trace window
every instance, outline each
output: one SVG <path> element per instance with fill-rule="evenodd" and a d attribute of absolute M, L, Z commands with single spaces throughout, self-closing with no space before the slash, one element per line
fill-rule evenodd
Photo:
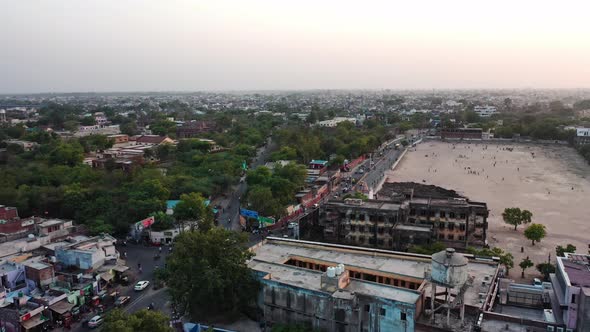
<path fill-rule="evenodd" d="M 442 222 L 440 223 L 439 224 L 439 229 L 444 229 L 445 228 L 445 224 L 446 223 Z"/>
<path fill-rule="evenodd" d="M 407 286 L 406 285 L 405 281 L 403 280 L 400 281 L 400 286 L 403 287 Z"/>
<path fill-rule="evenodd" d="M 454 223 L 449 223 L 448 226 L 449 231 L 450 230 L 454 230 L 454 225 L 455 227 Z"/>
<path fill-rule="evenodd" d="M 382 308 L 380 308 L 380 316 L 386 316 L 386 309 Z"/>
<path fill-rule="evenodd" d="M 400 320 L 405 321 L 406 321 L 406 313 L 404 312 L 400 312 Z"/>
<path fill-rule="evenodd" d="M 370 312 L 370 305 L 365 305 L 365 310 L 366 312 Z"/>
<path fill-rule="evenodd" d="M 363 226 L 359 226 L 359 232 L 365 232 L 365 227 Z"/>
<path fill-rule="evenodd" d="M 362 244 L 365 242 L 364 236 L 359 236 L 358 241 L 361 245 Z"/>
<path fill-rule="evenodd" d="M 343 219 L 346 217 L 346 213 L 345 212 L 341 212 L 340 214 L 340 218 Z"/>
<path fill-rule="evenodd" d="M 442 218 L 446 218 L 446 212 L 444 211 L 440 211 L 440 217 Z"/>
<path fill-rule="evenodd" d="M 449 214 L 449 218 L 455 218 L 455 213 L 454 212 L 450 212 Z"/>
<path fill-rule="evenodd" d="M 461 219 L 466 219 L 466 214 L 465 213 L 461 213 L 460 216 Z"/>
<path fill-rule="evenodd" d="M 383 234 L 384 232 L 384 228 L 382 227 L 378 227 L 378 232 L 379 234 Z"/>
<path fill-rule="evenodd" d="M 426 216 L 427 215 L 427 211 L 423 209 L 421 209 L 420 212 L 420 216 Z"/>
<path fill-rule="evenodd" d="M 378 245 L 383 246 L 384 244 L 384 240 L 383 239 L 379 239 L 378 241 Z"/>
<path fill-rule="evenodd" d="M 351 225 L 350 228 L 351 231 L 354 232 L 356 231 L 356 226 L 355 225 Z"/>
<path fill-rule="evenodd" d="M 465 240 L 465 236 L 459 236 L 459 240 L 461 241 Z"/>
<path fill-rule="evenodd" d="M 465 224 L 461 224 L 460 223 L 459 228 L 461 231 L 465 231 L 466 225 Z"/>
<path fill-rule="evenodd" d="M 439 239 L 444 240 L 444 234 L 439 234 Z"/>
<path fill-rule="evenodd" d="M 412 216 L 416 215 L 416 210 L 414 209 L 410 209 L 410 215 Z"/>
<path fill-rule="evenodd" d="M 454 235 L 452 234 L 448 234 L 447 239 L 450 240 L 454 240 Z"/>
<path fill-rule="evenodd" d="M 574 294 L 572 294 L 572 298 L 571 303 L 575 304 L 576 302 L 575 303 L 576 297 L 576 295 Z"/>

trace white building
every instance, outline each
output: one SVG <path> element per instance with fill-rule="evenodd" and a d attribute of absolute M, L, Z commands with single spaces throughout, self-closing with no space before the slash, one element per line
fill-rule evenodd
<path fill-rule="evenodd" d="M 590 144 L 590 128 L 576 128 L 576 132 L 575 143 L 579 145 Z"/>
<path fill-rule="evenodd" d="M 481 117 L 489 117 L 493 115 L 498 113 L 496 107 L 492 106 L 475 106 L 474 111 L 476 113 Z"/>
<path fill-rule="evenodd" d="M 317 124 L 321 127 L 336 127 L 339 123 L 348 121 L 354 124 L 356 124 L 357 119 L 355 118 L 340 117 L 336 117 L 330 120 L 320 121 Z"/>

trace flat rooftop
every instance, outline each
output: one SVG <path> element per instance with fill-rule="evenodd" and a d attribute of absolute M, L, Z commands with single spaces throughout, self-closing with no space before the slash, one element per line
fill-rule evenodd
<path fill-rule="evenodd" d="M 55 219 L 49 219 L 39 224 L 39 227 L 48 227 L 65 223 L 66 221 L 67 220 Z"/>
<path fill-rule="evenodd" d="M 566 259 L 561 259 L 566 273 L 570 281 L 571 285 L 579 287 L 584 288 L 590 287 L 590 256 L 586 255 L 578 254 L 568 254 Z"/>
<path fill-rule="evenodd" d="M 348 203 L 344 201 L 334 200 L 330 200 L 326 205 L 327 208 L 332 207 L 344 207 L 366 209 L 391 210 L 399 210 L 401 205 L 394 203 L 390 201 L 372 200 L 368 200 L 364 201 L 360 205 Z"/>
<path fill-rule="evenodd" d="M 404 276 L 419 279 L 424 279 L 424 271 L 431 266 L 430 256 L 375 249 L 306 241 L 302 241 L 269 237 L 263 245 L 253 249 L 256 255 L 250 264 L 251 269 L 270 273 L 274 276 L 277 271 L 285 271 L 285 274 L 278 274 L 277 277 L 282 278 L 288 283 L 301 287 L 305 285 L 312 289 L 321 287 L 319 280 L 321 272 L 297 268 L 284 264 L 288 259 L 296 257 L 302 257 L 327 263 L 334 266 L 341 263 L 348 267 L 353 267 L 393 274 L 399 276 Z M 466 304 L 478 307 L 480 306 L 479 293 L 488 293 L 490 286 L 489 282 L 484 282 L 486 277 L 492 278 L 496 273 L 498 264 L 493 262 L 485 261 L 470 260 L 468 266 L 468 274 L 474 276 L 473 286 L 469 288 L 465 295 Z M 403 291 L 404 289 L 391 287 L 386 285 L 371 283 L 380 287 L 399 289 Z M 305 272 L 305 275 L 293 275 L 294 272 Z M 318 280 L 313 279 L 316 273 Z"/>

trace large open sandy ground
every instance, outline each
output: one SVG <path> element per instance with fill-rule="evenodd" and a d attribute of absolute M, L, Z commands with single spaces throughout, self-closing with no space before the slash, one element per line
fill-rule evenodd
<path fill-rule="evenodd" d="M 459 143 L 455 144 L 436 141 L 427 141 L 410 150 L 394 171 L 388 171 L 387 182 L 411 181 L 437 185 L 458 191 L 472 200 L 486 202 L 490 211 L 488 238 L 488 242 L 491 247 L 500 247 L 512 253 L 515 257 L 515 272 L 520 270 L 517 264 L 528 255 L 536 263 L 547 261 L 549 253 L 554 264 L 555 260 L 555 246 L 570 243 L 576 245 L 579 252 L 586 253 L 590 242 L 590 167 L 571 147 L 506 144 Z M 524 226 L 520 225 L 517 231 L 503 222 L 501 214 L 505 207 L 517 207 L 530 210 L 533 214 L 533 222 L 546 225 L 548 236 L 534 246 L 523 235 Z M 527 275 L 537 274 L 535 268 L 527 269 Z M 519 277 L 521 273 L 511 273 L 512 278 Z M 525 253 L 520 253 L 523 245 Z"/>

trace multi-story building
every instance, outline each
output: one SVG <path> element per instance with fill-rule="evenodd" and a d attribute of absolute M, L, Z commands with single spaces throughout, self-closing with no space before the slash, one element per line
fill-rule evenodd
<path fill-rule="evenodd" d="M 412 245 L 426 245 L 436 242 L 441 242 L 450 247 L 462 249 L 468 246 L 483 246 L 486 240 L 487 220 L 489 213 L 486 203 L 472 201 L 444 188 L 413 183 L 398 183 L 394 184 L 385 184 L 383 189 L 378 193 L 380 200 L 371 200 L 347 199 L 342 201 L 332 200 L 323 206 L 319 215 L 319 224 L 323 229 L 324 240 L 331 242 L 386 249 L 405 250 Z"/>
<path fill-rule="evenodd" d="M 473 111 L 481 117 L 490 117 L 493 115 L 498 113 L 496 107 L 492 106 L 475 106 Z"/>
<path fill-rule="evenodd" d="M 421 314 L 429 309 L 428 295 L 434 293 L 430 291 L 431 285 L 424 272 L 432 269 L 432 263 L 429 256 L 314 242 L 292 240 L 270 237 L 251 249 L 257 254 L 247 264 L 254 271 L 262 286 L 258 302 L 264 314 L 264 319 L 268 324 L 283 323 L 293 323 L 327 331 L 365 331 L 369 332 L 388 331 L 415 331 L 420 323 L 422 330 L 433 330 L 423 321 L 419 322 Z M 479 293 L 488 294 L 494 289 L 487 280 L 498 272 L 498 264 L 490 260 L 482 261 L 468 260 L 465 271 L 473 281 L 473 285 L 461 296 L 466 312 L 477 312 L 482 306 Z M 460 311 L 454 308 L 454 316 Z"/>
<path fill-rule="evenodd" d="M 483 132 L 481 128 L 443 128 L 441 131 L 441 138 L 444 139 L 482 139 L 483 135 Z"/>
<path fill-rule="evenodd" d="M 556 273 L 551 275 L 551 282 L 562 312 L 564 322 L 568 331 L 585 332 L 590 331 L 590 255 L 569 253 L 565 253 L 565 257 L 557 257 Z"/>
<path fill-rule="evenodd" d="M 191 122 L 186 122 L 177 128 L 176 132 L 177 138 L 181 139 L 182 138 L 194 138 L 206 133 L 212 132 L 218 129 L 215 122 L 209 121 L 189 121 Z"/>

